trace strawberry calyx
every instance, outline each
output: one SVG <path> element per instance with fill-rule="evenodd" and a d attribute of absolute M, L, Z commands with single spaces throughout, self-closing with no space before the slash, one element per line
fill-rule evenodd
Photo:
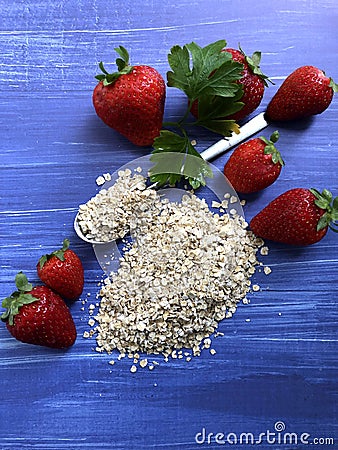
<path fill-rule="evenodd" d="M 316 198 L 314 204 L 325 211 L 319 220 L 317 226 L 317 232 L 327 227 L 334 231 L 338 233 L 338 197 L 333 198 L 332 194 L 329 190 L 325 189 L 320 193 L 317 189 L 311 188 L 310 191 Z"/>
<path fill-rule="evenodd" d="M 338 91 L 338 84 L 334 82 L 335 81 L 331 78 L 330 77 L 330 81 L 329 85 L 333 90 L 334 93 L 337 93 Z"/>
<path fill-rule="evenodd" d="M 245 54 L 240 45 L 239 44 L 239 49 L 240 51 L 243 55 L 249 67 L 255 75 L 259 76 L 263 81 L 265 86 L 268 87 L 268 83 L 269 81 L 271 84 L 275 84 L 269 79 L 269 77 L 263 73 L 260 67 L 261 57 L 261 52 L 259 51 L 255 51 L 252 55 L 251 57 Z"/>
<path fill-rule="evenodd" d="M 269 140 L 263 136 L 259 137 L 266 145 L 264 149 L 264 154 L 269 155 L 269 153 L 272 157 L 272 162 L 275 164 L 279 163 L 283 166 L 285 164 L 279 151 L 275 146 L 274 144 L 278 141 L 279 137 L 279 133 L 277 129 L 271 135 Z"/>
<path fill-rule="evenodd" d="M 40 270 L 44 265 L 45 263 L 53 257 L 57 257 L 60 261 L 64 261 L 65 259 L 64 255 L 65 253 L 69 248 L 70 243 L 69 239 L 64 239 L 62 248 L 55 251 L 50 254 L 46 254 L 40 257 L 39 262 Z"/>
<path fill-rule="evenodd" d="M 13 322 L 15 315 L 17 315 L 21 307 L 28 304 L 29 304 L 39 300 L 29 293 L 33 288 L 32 284 L 28 282 L 26 275 L 19 271 L 15 278 L 15 282 L 18 290 L 14 292 L 8 297 L 3 300 L 2 305 L 6 310 L 1 316 L 1 321 L 10 323 L 8 324 L 13 326 Z"/>
<path fill-rule="evenodd" d="M 107 86 L 114 83 L 121 75 L 127 74 L 131 72 L 134 68 L 129 63 L 129 54 L 127 50 L 121 45 L 113 49 L 118 53 L 120 57 L 116 59 L 116 64 L 119 71 L 110 73 L 106 70 L 102 61 L 99 63 L 99 67 L 103 73 L 95 76 L 96 80 L 102 81 L 104 86 Z"/>

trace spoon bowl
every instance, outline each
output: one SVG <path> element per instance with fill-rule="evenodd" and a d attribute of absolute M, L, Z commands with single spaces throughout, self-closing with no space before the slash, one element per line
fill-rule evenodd
<path fill-rule="evenodd" d="M 122 256 L 118 248 L 115 240 L 101 242 L 89 239 L 82 231 L 79 222 L 79 211 L 74 220 L 74 229 L 78 237 L 87 243 L 91 244 L 95 253 L 97 259 L 104 272 L 108 273 L 112 271 L 117 271 L 119 265 L 119 261 Z M 213 176 L 208 181 L 207 188 L 221 203 L 226 194 L 232 197 L 238 197 L 236 192 L 222 172 L 216 167 L 209 163 Z M 113 185 L 119 177 L 118 172 L 128 169 L 139 172 L 138 168 L 142 168 L 142 172 L 146 177 L 155 164 L 151 160 L 151 155 L 147 155 L 136 159 L 124 165 L 111 175 L 111 181 L 107 181 L 102 187 L 102 189 L 107 189 Z M 173 173 L 178 173 L 180 165 L 178 159 L 177 153 L 164 153 L 162 161 L 157 160 L 157 165 L 160 161 L 159 170 L 166 169 L 157 173 L 166 173 L 175 163 L 177 167 Z M 166 197 L 172 202 L 180 202 L 184 194 L 189 194 L 189 191 L 176 188 L 166 188 L 158 190 L 159 195 Z M 232 211 L 244 219 L 244 213 L 239 200 L 233 203 L 229 202 L 229 208 L 224 209 Z M 193 161 L 200 158 L 189 155 L 186 156 Z M 182 173 L 189 177 L 190 173 Z"/>

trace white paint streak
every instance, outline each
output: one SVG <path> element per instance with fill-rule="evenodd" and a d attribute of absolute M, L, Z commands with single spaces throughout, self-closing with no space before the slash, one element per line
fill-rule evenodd
<path fill-rule="evenodd" d="M 20 215 L 26 215 L 38 213 L 61 212 L 73 212 L 77 211 L 77 208 L 53 208 L 51 209 L 31 210 L 22 210 L 16 211 L 10 210 L 4 211 L 0 211 L 0 215 L 11 215 L 15 216 Z"/>
<path fill-rule="evenodd" d="M 79 30 L 71 30 L 53 31 L 53 37 L 59 34 L 63 35 L 80 34 L 78 33 L 89 34 L 112 34 L 131 33 L 147 31 L 170 31 L 183 29 L 190 28 L 194 28 L 198 26 L 204 26 L 224 24 L 229 23 L 238 22 L 238 19 L 230 19 L 232 20 L 227 20 L 204 22 L 171 26 L 155 27 L 134 28 L 128 29 L 120 29 L 112 30 L 114 29 L 96 30 L 87 30 L 83 29 Z M 0 32 L 0 36 L 30 34 L 34 35 L 39 34 L 50 34 L 50 30 L 28 30 L 12 31 L 6 30 Z"/>

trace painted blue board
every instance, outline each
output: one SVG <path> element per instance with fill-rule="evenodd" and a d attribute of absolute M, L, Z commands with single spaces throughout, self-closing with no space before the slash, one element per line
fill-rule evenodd
<path fill-rule="evenodd" d="M 252 448 L 305 449 L 309 444 L 325 449 L 338 449 L 337 412 L 337 342 L 338 242 L 336 234 L 330 232 L 319 244 L 306 248 L 291 248 L 272 243 L 264 262 L 273 269 L 269 277 L 258 272 L 253 279 L 262 289 L 250 295 L 251 304 L 240 306 L 233 318 L 222 323 L 220 328 L 225 335 L 214 340 L 215 356 L 205 352 L 190 362 L 175 360 L 160 364 L 154 371 L 145 370 L 130 374 L 130 360 L 126 359 L 109 366 L 111 357 L 94 352 L 95 342 L 81 337 L 88 328 L 88 304 L 95 301 L 102 274 L 91 248 L 76 237 L 72 224 L 78 206 L 96 192 L 95 178 L 149 152 L 133 146 L 97 119 L 91 101 L 98 61 L 115 61 L 114 46 L 123 45 L 129 49 L 133 64 L 150 64 L 164 76 L 168 69 L 167 54 L 173 45 L 195 41 L 202 46 L 224 37 L 231 48 L 240 44 L 247 53 L 262 50 L 262 68 L 276 84 L 268 88 L 257 112 L 263 111 L 278 87 L 289 73 L 299 66 L 310 64 L 320 67 L 337 82 L 338 3 L 334 0 L 230 1 L 156 1 L 36 0 L 16 1 L 0 0 L 0 52 L 1 256 L 0 293 L 2 299 L 14 290 L 14 275 L 22 269 L 33 282 L 38 282 L 34 266 L 40 255 L 59 246 L 64 237 L 68 237 L 83 261 L 86 275 L 83 299 L 89 300 L 85 306 L 79 301 L 70 306 L 78 331 L 78 339 L 70 350 L 62 352 L 21 344 L 11 337 L 4 326 L 0 327 L 0 450 L 39 449 L 137 449 Z M 327 112 L 309 121 L 281 126 L 279 143 L 286 165 L 278 182 L 259 194 L 247 197 L 245 213 L 248 220 L 277 195 L 292 187 L 328 188 L 338 196 L 338 103 L 336 97 Z M 169 88 L 164 118 L 171 120 L 180 117 L 185 107 L 185 99 L 179 91 Z M 200 152 L 216 141 L 218 136 L 196 129 L 193 134 Z M 221 170 L 229 155 L 223 155 L 212 162 Z M 266 131 L 266 136 L 275 129 L 271 124 Z"/>

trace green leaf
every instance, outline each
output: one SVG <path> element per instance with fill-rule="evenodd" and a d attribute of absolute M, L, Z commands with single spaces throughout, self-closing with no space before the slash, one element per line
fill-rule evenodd
<path fill-rule="evenodd" d="M 235 120 L 221 119 L 211 119 L 209 120 L 199 121 L 199 124 L 203 126 L 205 128 L 213 132 L 218 133 L 225 137 L 231 137 L 234 131 L 237 135 L 240 131 L 240 128 L 236 122 Z"/>
<path fill-rule="evenodd" d="M 324 213 L 320 218 L 317 224 L 317 231 L 319 231 L 327 227 L 330 222 L 330 215 L 329 217 L 328 213 Z"/>
<path fill-rule="evenodd" d="M 242 97 L 242 89 L 240 89 L 235 97 L 231 98 L 227 98 L 216 96 L 209 96 L 205 95 L 198 98 L 198 118 L 197 122 L 199 125 L 201 121 L 212 119 L 218 119 L 226 117 L 238 111 L 242 108 L 244 104 L 238 100 Z"/>
<path fill-rule="evenodd" d="M 187 145 L 187 137 L 178 135 L 178 134 L 168 130 L 161 130 L 160 135 L 155 138 L 153 145 L 154 149 L 153 153 L 165 151 L 166 152 L 185 152 Z"/>
<path fill-rule="evenodd" d="M 264 149 L 264 154 L 268 155 L 270 154 L 272 158 L 272 162 L 275 164 L 280 163 L 278 164 L 285 165 L 284 161 L 279 151 L 275 146 L 275 144 L 278 140 L 279 138 L 279 134 L 278 130 L 275 130 L 271 135 L 269 140 L 263 136 L 260 136 L 260 138 L 266 145 Z"/>
<path fill-rule="evenodd" d="M 187 44 L 183 47 L 177 45 L 172 48 L 167 60 L 172 70 L 167 72 L 167 83 L 169 87 L 176 87 L 183 91 L 188 97 L 192 101 L 202 95 L 216 95 L 228 97 L 234 96 L 240 87 L 236 82 L 242 75 L 243 65 L 233 61 L 230 53 L 222 51 L 226 44 L 226 40 L 219 40 L 203 48 L 199 46 L 194 42 Z M 190 64 L 192 61 L 192 68 Z"/>
<path fill-rule="evenodd" d="M 338 223 L 337 225 L 338 217 L 338 197 L 335 197 L 332 202 L 333 195 L 329 190 L 325 189 L 320 193 L 317 189 L 311 188 L 310 191 L 317 198 L 314 202 L 316 206 L 326 211 L 320 218 L 317 225 L 317 230 L 319 231 L 327 226 L 335 232 L 338 232 Z"/>
<path fill-rule="evenodd" d="M 2 302 L 2 307 L 6 308 L 6 312 L 5 310 L 0 317 L 2 321 L 7 322 L 11 325 L 13 325 L 13 321 L 15 316 L 23 305 L 29 304 L 38 300 L 37 298 L 27 292 L 31 291 L 33 287 L 31 283 L 28 282 L 26 275 L 19 271 L 15 278 L 15 282 L 18 290 L 12 293 L 11 296 L 5 298 Z"/>
<path fill-rule="evenodd" d="M 215 70 L 211 76 L 205 81 L 200 83 L 196 88 L 195 96 L 198 97 L 201 95 L 215 95 L 223 97 L 234 97 L 242 88 L 240 84 L 235 82 L 241 77 L 241 73 L 243 68 L 242 64 L 229 60 L 223 64 L 220 68 Z M 228 53 L 227 51 L 222 53 Z"/>
<path fill-rule="evenodd" d="M 18 290 L 18 291 L 23 292 L 27 292 L 31 291 L 32 287 L 32 284 L 28 282 L 28 280 L 26 276 L 23 272 L 19 272 L 16 276 L 15 279 L 15 283 Z"/>
<path fill-rule="evenodd" d="M 51 255 L 47 255 L 47 258 L 49 258 L 53 256 L 56 256 L 59 260 L 64 261 L 65 259 L 64 254 L 69 248 L 70 243 L 69 239 L 65 238 L 63 242 L 63 246 L 61 249 L 54 251 Z"/>
<path fill-rule="evenodd" d="M 99 68 L 100 68 L 104 75 L 109 75 L 109 74 L 106 70 L 102 61 L 99 63 Z"/>
<path fill-rule="evenodd" d="M 154 149 L 151 156 L 151 160 L 155 164 L 150 170 L 150 180 L 157 183 L 161 186 L 167 184 L 174 185 L 185 178 L 195 189 L 200 186 L 206 184 L 205 177 L 212 177 L 213 175 L 208 163 L 203 159 L 195 148 L 191 143 L 186 135 L 182 136 L 168 130 L 162 130 L 159 137 L 156 138 L 153 145 Z"/>
<path fill-rule="evenodd" d="M 70 242 L 68 238 L 64 239 L 62 248 L 54 251 L 50 254 L 46 254 L 40 257 L 39 262 L 40 268 L 42 268 L 46 262 L 55 256 L 56 257 L 61 261 L 65 260 L 64 254 L 69 248 Z"/>
<path fill-rule="evenodd" d="M 268 86 L 268 81 L 272 84 L 274 84 L 262 71 L 260 67 L 261 57 L 261 52 L 259 51 L 255 51 L 251 57 L 246 55 L 242 49 L 239 44 L 239 49 L 245 58 L 246 61 L 248 65 L 254 74 L 259 76 L 263 81 L 265 86 Z"/>
<path fill-rule="evenodd" d="M 321 195 L 325 198 L 324 199 L 330 204 L 332 200 L 333 197 L 331 192 L 329 190 L 325 189 L 324 188 Z"/>
<path fill-rule="evenodd" d="M 18 293 L 20 294 L 16 296 L 17 292 L 15 292 L 10 296 L 3 300 L 2 305 L 3 307 L 7 308 L 5 312 L 1 315 L 1 321 L 8 321 L 9 325 L 13 325 L 14 317 L 18 314 L 21 307 L 28 304 L 38 301 L 37 298 L 30 294 Z"/>
<path fill-rule="evenodd" d="M 120 45 L 120 46 L 114 49 L 121 57 L 116 59 L 116 64 L 119 71 L 110 73 L 106 70 L 102 61 L 99 63 L 99 67 L 102 73 L 95 76 L 96 79 L 103 82 L 103 85 L 106 86 L 112 84 L 122 75 L 130 73 L 133 69 L 133 67 L 129 65 L 129 56 L 128 52 L 124 47 Z"/>
<path fill-rule="evenodd" d="M 118 47 L 113 49 L 120 55 L 121 58 L 117 58 L 116 61 L 117 66 L 119 71 L 122 71 L 125 67 L 129 65 L 129 54 L 127 50 L 121 45 Z"/>
<path fill-rule="evenodd" d="M 331 78 L 330 77 L 330 82 L 329 86 L 333 89 L 334 93 L 337 93 L 338 91 L 338 84 L 334 82 L 335 81 Z"/>
<path fill-rule="evenodd" d="M 167 82 L 168 86 L 176 87 L 180 89 L 185 93 L 189 92 L 190 82 L 190 78 L 192 78 L 192 72 L 190 68 L 190 59 L 189 52 L 186 46 L 182 48 L 176 44 L 171 50 L 171 54 L 168 54 L 168 61 L 170 66 L 172 70 L 167 72 Z"/>
<path fill-rule="evenodd" d="M 337 213 L 338 211 L 338 197 L 335 197 L 334 201 L 333 199 L 333 208 Z"/>
<path fill-rule="evenodd" d="M 326 210 L 329 208 L 330 202 L 327 198 L 327 193 L 328 191 L 324 194 L 325 189 L 321 194 L 317 189 L 313 189 L 313 188 L 309 190 L 314 194 L 316 198 L 315 203 L 319 208 Z"/>

